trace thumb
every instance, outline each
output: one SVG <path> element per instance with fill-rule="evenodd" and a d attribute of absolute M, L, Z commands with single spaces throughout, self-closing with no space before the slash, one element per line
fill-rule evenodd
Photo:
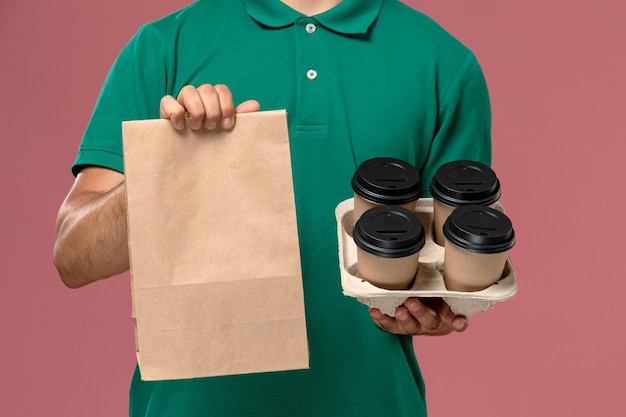
<path fill-rule="evenodd" d="M 258 101 L 254 100 L 248 100 L 244 102 L 243 102 L 236 107 L 236 113 L 242 113 L 255 112 L 260 110 L 260 105 Z"/>

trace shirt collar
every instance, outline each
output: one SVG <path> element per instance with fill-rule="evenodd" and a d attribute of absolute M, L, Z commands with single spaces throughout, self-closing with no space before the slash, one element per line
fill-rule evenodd
<path fill-rule="evenodd" d="M 319 23 L 331 30 L 344 34 L 364 34 L 376 19 L 382 6 L 383 0 L 344 0 L 333 8 L 314 17 Z M 241 0 L 247 12 L 255 21 L 268 27 L 279 28 L 291 25 L 304 16 L 278 0 Z"/>

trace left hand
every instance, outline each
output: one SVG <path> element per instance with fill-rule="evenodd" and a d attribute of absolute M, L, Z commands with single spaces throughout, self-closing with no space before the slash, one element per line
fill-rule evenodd
<path fill-rule="evenodd" d="M 369 310 L 371 318 L 378 327 L 390 333 L 404 335 L 445 335 L 454 331 L 459 332 L 465 331 L 468 326 L 468 320 L 462 316 L 456 316 L 442 299 L 425 299 L 409 298 L 403 306 L 399 306 L 395 312 L 395 317 L 391 317 L 382 313 L 379 309 L 371 308 Z"/>

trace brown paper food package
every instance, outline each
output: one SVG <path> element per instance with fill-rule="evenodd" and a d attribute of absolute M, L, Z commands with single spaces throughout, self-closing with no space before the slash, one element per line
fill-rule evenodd
<path fill-rule="evenodd" d="M 122 126 L 127 195 L 132 297 L 138 360 L 143 380 L 178 379 L 299 369 L 309 368 L 303 292 L 286 114 L 285 110 L 238 114 L 235 127 L 229 131 L 221 129 L 192 131 L 188 126 L 182 131 L 173 130 L 168 120 L 149 120 L 124 122 Z"/>

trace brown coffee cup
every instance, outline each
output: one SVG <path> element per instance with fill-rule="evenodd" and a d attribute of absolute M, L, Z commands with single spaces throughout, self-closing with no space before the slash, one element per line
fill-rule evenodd
<path fill-rule="evenodd" d="M 434 213 L 433 236 L 434 242 L 441 246 L 445 245 L 445 239 L 443 233 L 443 226 L 445 221 L 455 208 L 467 205 L 481 205 L 493 207 L 500 196 L 500 183 L 494 171 L 488 166 L 478 162 L 466 160 L 448 162 L 438 169 L 430 184 L 430 190 L 433 197 L 433 209 Z"/>
<path fill-rule="evenodd" d="M 353 232 L 353 236 L 357 249 L 357 262 L 358 276 L 378 287 L 389 289 L 405 289 L 410 288 L 417 272 L 419 260 L 419 254 L 425 243 L 424 229 L 419 218 L 415 212 L 398 206 L 378 206 L 364 212 L 356 223 Z"/>
<path fill-rule="evenodd" d="M 450 291 L 479 291 L 489 287 L 502 277 L 509 251 L 515 245 L 515 236 L 511 221 L 504 213 L 489 207 L 474 205 L 468 205 L 457 208 L 445 221 L 443 231 L 445 238 L 445 245 L 443 271 L 446 288 Z"/>
<path fill-rule="evenodd" d="M 355 223 L 364 212 L 377 206 L 384 205 L 401 206 L 411 211 L 415 210 L 416 202 L 423 193 L 420 172 L 408 162 L 393 158 L 373 158 L 364 162 L 359 166 L 352 179 L 351 183 L 354 193 L 354 210 L 353 215 Z"/>

